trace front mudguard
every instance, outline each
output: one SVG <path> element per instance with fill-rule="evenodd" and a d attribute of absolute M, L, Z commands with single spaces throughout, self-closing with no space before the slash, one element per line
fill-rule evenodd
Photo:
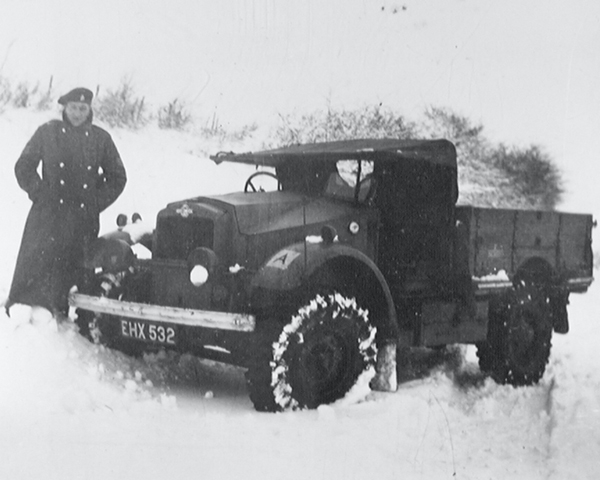
<path fill-rule="evenodd" d="M 90 244 L 86 250 L 84 262 L 84 267 L 88 270 L 95 272 L 114 273 L 124 271 L 130 269 L 134 264 L 135 260 L 135 256 L 129 244 L 122 239 L 100 237 Z"/>
<path fill-rule="evenodd" d="M 302 242 L 287 246 L 271 256 L 267 262 L 261 267 L 253 278 L 251 284 L 251 288 L 261 288 L 271 290 L 287 291 L 296 289 L 304 285 L 317 270 L 331 260 L 342 257 L 352 258 L 375 273 L 380 281 L 385 282 L 384 277 L 371 259 L 358 250 L 342 244 L 336 243 L 328 244 L 324 242 L 315 243 L 309 242 Z"/>
<path fill-rule="evenodd" d="M 383 275 L 377 266 L 370 258 L 360 251 L 352 247 L 335 242 L 302 242 L 288 246 L 274 254 L 258 271 L 254 276 L 251 282 L 251 289 L 252 293 L 263 292 L 270 292 L 281 298 L 288 296 L 293 297 L 294 293 L 313 286 L 309 284 L 317 272 L 321 273 L 329 262 L 340 260 L 346 260 L 357 268 L 355 274 L 364 273 L 374 282 L 380 297 L 380 304 L 385 305 L 385 319 L 382 318 L 375 322 L 379 332 L 387 339 L 396 341 L 398 336 L 397 318 L 394 304 L 389 287 Z M 259 300 L 251 302 L 255 305 Z"/>

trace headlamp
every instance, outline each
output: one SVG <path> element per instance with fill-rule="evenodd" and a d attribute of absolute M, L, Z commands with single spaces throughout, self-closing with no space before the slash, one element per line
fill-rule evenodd
<path fill-rule="evenodd" d="M 203 285 L 208 280 L 209 274 L 208 270 L 202 265 L 195 265 L 191 270 L 189 275 L 190 281 L 193 285 L 197 287 Z"/>

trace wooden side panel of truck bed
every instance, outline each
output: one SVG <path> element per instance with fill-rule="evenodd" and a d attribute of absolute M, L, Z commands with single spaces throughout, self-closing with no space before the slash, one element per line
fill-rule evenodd
<path fill-rule="evenodd" d="M 591 279 L 593 264 L 591 245 L 591 232 L 593 220 L 591 215 L 565 213 L 550 211 L 536 211 L 482 208 L 463 206 L 458 206 L 457 211 L 457 221 L 466 229 L 469 243 L 469 266 L 472 276 L 477 278 L 489 276 L 504 271 L 511 278 L 528 261 L 532 259 L 542 260 L 550 266 L 556 276 L 565 282 L 575 284 L 577 279 Z"/>

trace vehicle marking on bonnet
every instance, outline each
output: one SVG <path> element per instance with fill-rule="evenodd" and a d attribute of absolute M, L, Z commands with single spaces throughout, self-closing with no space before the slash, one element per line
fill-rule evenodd
<path fill-rule="evenodd" d="M 266 265 L 266 266 L 283 270 L 287 269 L 300 254 L 298 252 L 290 250 L 284 250 L 271 259 Z"/>

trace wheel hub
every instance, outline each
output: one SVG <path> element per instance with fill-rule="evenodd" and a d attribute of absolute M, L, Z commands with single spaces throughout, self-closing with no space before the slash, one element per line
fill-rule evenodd
<path fill-rule="evenodd" d="M 343 372 L 346 361 L 346 350 L 342 342 L 335 336 L 331 335 L 319 339 L 314 343 L 304 350 L 300 358 L 300 362 L 302 369 L 305 373 L 306 381 L 317 388 L 325 387 L 336 381 Z"/>
<path fill-rule="evenodd" d="M 527 364 L 532 355 L 532 349 L 534 349 L 536 344 L 536 334 L 534 326 L 534 319 L 529 318 L 527 315 L 522 315 L 519 322 L 515 327 L 511 329 L 510 342 L 510 350 L 513 357 L 516 360 L 520 363 Z"/>

